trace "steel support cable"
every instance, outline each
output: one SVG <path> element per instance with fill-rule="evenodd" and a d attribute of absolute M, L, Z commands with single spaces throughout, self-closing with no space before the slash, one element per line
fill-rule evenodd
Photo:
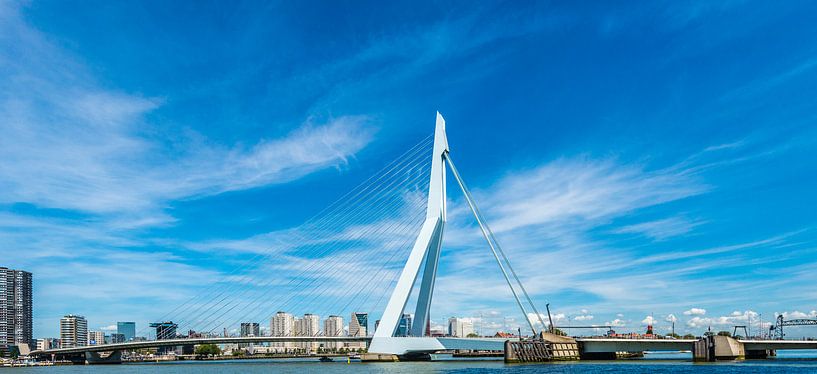
<path fill-rule="evenodd" d="M 396 249 L 392 251 L 390 256 L 376 272 L 372 272 L 371 276 L 365 280 L 365 284 L 370 284 L 372 291 L 384 287 L 379 287 L 380 283 L 375 281 L 393 264 L 393 261 L 397 254 L 404 253 L 411 248 L 412 243 L 416 240 L 416 236 L 409 235 L 412 232 L 417 231 L 425 218 L 426 212 L 422 209 L 412 221 L 412 224 L 406 225 L 407 230 L 402 231 L 401 234 L 405 233 L 408 237 L 398 242 L 399 239 L 395 238 L 389 245 L 393 244 Z M 345 312 L 351 305 L 354 301 L 359 300 L 357 310 L 360 310 L 373 292 L 369 292 L 363 300 L 359 299 L 365 289 L 361 287 L 354 296 L 350 297 L 341 310 Z M 361 281 L 365 278 L 361 276 Z"/>
<path fill-rule="evenodd" d="M 364 235 L 359 235 L 360 239 L 366 242 L 361 245 L 371 245 L 370 243 L 378 241 L 385 242 L 381 237 L 398 233 L 402 234 L 409 227 L 414 225 L 413 221 L 404 222 L 405 215 L 398 210 L 394 210 L 389 207 L 386 211 L 394 211 L 396 214 L 383 217 L 378 220 L 376 229 Z M 413 211 L 419 211 L 423 207 L 425 203 L 418 199 L 413 202 L 413 205 L 406 205 L 405 200 L 401 198 L 397 202 L 398 206 L 405 206 L 404 210 Z M 326 276 L 334 276 L 343 269 L 336 267 Z M 351 257 L 358 256 L 357 252 L 350 252 Z M 309 299 L 301 299 L 301 303 L 305 303 Z M 319 297 L 321 294 L 313 294 L 312 297 Z M 394 239 L 386 243 L 391 245 Z M 408 218 L 412 218 L 409 214 Z M 378 224 L 384 222 L 386 224 Z"/>
<path fill-rule="evenodd" d="M 542 314 L 538 310 L 530 297 L 521 281 L 512 266 L 510 261 L 504 251 L 501 247 L 493 232 L 476 204 L 470 192 L 458 173 L 449 154 L 446 154 L 446 158 L 451 166 L 452 170 L 456 173 L 458 180 L 462 182 L 461 186 L 464 192 L 474 204 L 473 207 L 474 213 L 478 215 L 483 223 L 485 224 L 485 228 L 494 244 L 507 265 L 507 266 L 527 301 L 528 302 L 542 325 L 543 330 L 546 325 L 545 325 Z"/>
<path fill-rule="evenodd" d="M 359 188 L 364 186 L 367 188 L 372 185 L 369 182 L 376 177 L 380 178 L 389 173 L 383 173 L 405 162 L 409 156 L 413 157 L 418 154 L 423 148 L 424 143 L 428 143 L 432 136 L 429 135 L 400 156 L 388 164 L 382 169 L 365 180 L 360 184 L 343 195 L 303 223 L 301 227 L 310 225 L 319 221 L 323 217 L 329 216 L 329 209 L 333 209 L 351 194 L 357 190 L 361 190 L 356 193 L 359 194 L 366 189 Z M 166 314 L 161 320 L 166 320 L 178 310 L 185 307 L 194 300 L 200 299 L 207 295 L 211 294 L 216 291 L 211 288 L 207 292 L 201 293 L 189 299 Z M 235 274 L 245 269 L 254 263 L 260 257 L 270 257 L 274 252 L 268 254 L 260 253 L 245 262 L 245 264 L 234 269 L 228 276 Z M 143 333 L 147 330 L 145 328 L 139 332 Z M 383 174 L 378 177 L 382 172 Z"/>
<path fill-rule="evenodd" d="M 446 154 L 446 158 L 451 166 L 452 170 L 456 175 L 457 181 L 462 181 L 461 186 L 465 195 L 466 193 L 469 199 L 474 203 L 473 208 L 474 214 L 479 216 L 480 221 L 483 223 L 491 240 L 494 244 L 499 253 L 504 260 L 513 277 L 520 288 L 525 298 L 532 308 L 544 330 L 545 326 L 542 314 L 538 312 L 536 307 L 514 269 L 513 268 L 510 261 L 499 243 L 480 210 L 464 182 L 459 175 L 454 165 L 450 155 Z"/>
<path fill-rule="evenodd" d="M 366 287 L 360 287 L 361 284 L 367 284 L 373 287 L 373 281 L 375 276 L 379 274 L 381 270 L 389 265 L 394 257 L 399 253 L 405 252 L 406 243 L 408 243 L 411 238 L 408 234 L 416 229 L 418 224 L 425 214 L 425 210 L 421 209 L 426 203 L 419 201 L 415 206 L 415 217 L 408 217 L 412 219 L 396 229 L 388 229 L 386 233 L 391 234 L 392 238 L 383 246 L 386 248 L 391 248 L 391 250 L 385 253 L 388 257 L 381 267 L 371 273 L 369 277 L 355 275 L 351 278 L 356 281 L 347 287 L 348 291 L 340 295 L 336 295 L 334 303 L 327 306 L 327 311 L 333 310 L 344 300 L 348 300 L 345 305 L 341 310 L 342 313 L 363 291 Z M 322 296 L 318 294 L 312 296 L 312 302 Z M 305 300 L 301 303 L 308 305 L 307 300 Z M 401 239 L 408 236 L 409 240 Z M 357 290 L 354 296 L 350 295 Z"/>
<path fill-rule="evenodd" d="M 306 298 L 302 299 L 296 304 L 291 305 L 287 304 L 298 295 L 292 295 L 289 300 L 285 303 L 278 306 L 282 306 L 285 305 L 293 308 L 302 304 L 308 304 L 311 300 Z M 242 319 L 253 320 L 258 318 L 258 314 L 264 313 L 262 308 L 253 308 L 253 310 L 258 309 L 262 312 L 255 312 L 255 315 L 247 314 L 242 315 Z M 327 276 L 327 274 L 319 273 L 315 276 L 311 276 L 313 283 L 322 280 L 318 277 L 323 276 Z M 344 255 L 343 260 L 346 260 L 347 257 L 354 259 L 358 254 L 353 252 L 348 252 Z M 313 292 L 311 297 L 314 299 L 322 295 L 322 291 L 320 294 Z M 357 275 L 353 274 L 347 274 L 347 278 L 353 279 Z M 371 234 L 365 234 L 361 236 L 371 237 Z M 335 273 L 329 275 L 330 278 L 334 277 Z M 323 288 L 328 289 L 329 287 Z M 344 279 L 344 283 L 346 282 Z M 331 286 L 331 284 L 327 286 Z"/>
<path fill-rule="evenodd" d="M 322 243 L 318 243 L 313 245 L 314 246 L 322 245 L 325 249 L 323 252 L 329 252 L 329 250 L 334 249 L 338 246 L 336 245 L 335 247 L 323 245 Z M 313 266 L 309 268 L 304 270 L 304 273 L 312 269 L 311 268 L 315 266 L 313 264 Z M 346 220 L 351 221 L 357 217 L 352 217 Z M 312 248 L 309 246 L 307 246 L 307 248 Z M 365 211 L 365 209 L 361 210 L 364 211 Z M 360 205 L 363 206 L 363 204 Z"/>
<path fill-rule="evenodd" d="M 229 300 L 229 294 L 215 304 L 198 314 L 197 319 L 209 312 L 211 314 L 207 317 L 211 317 L 217 313 L 222 308 L 226 306 L 222 304 L 226 301 L 228 303 L 225 305 L 230 305 L 233 301 Z M 269 285 L 267 284 L 262 284 L 262 286 Z M 269 283 L 273 282 L 275 280 L 271 280 Z M 388 191 L 390 195 L 392 191 Z M 243 285 L 242 283 L 238 286 Z M 329 249 L 331 248 L 327 248 L 327 250 Z M 247 291 L 249 290 L 244 290 Z"/>
<path fill-rule="evenodd" d="M 536 334 L 536 330 L 525 309 L 518 295 L 498 254 L 494 244 L 491 239 L 487 228 L 481 216 L 478 212 L 477 208 L 464 182 L 460 176 L 449 155 L 445 152 L 444 157 L 448 163 L 454 176 L 457 181 L 476 220 L 480 227 L 482 233 L 487 242 L 496 261 L 508 285 L 511 290 L 516 301 L 521 310 L 533 333 Z"/>
<path fill-rule="evenodd" d="M 406 163 L 396 173 L 394 170 L 390 170 L 391 175 L 385 180 L 388 181 L 395 176 L 405 172 L 407 167 L 411 167 L 408 170 L 410 171 L 414 169 L 413 163 Z M 384 188 L 379 189 L 373 189 L 368 192 L 361 197 L 356 198 L 358 199 L 364 199 L 368 196 L 370 196 L 374 193 L 378 192 Z M 332 222 L 331 218 L 334 218 L 337 214 L 333 215 L 326 215 L 322 221 L 327 221 Z M 198 308 L 201 313 L 206 313 L 207 310 L 212 310 L 213 306 L 212 303 L 208 309 L 205 305 L 205 310 L 202 310 L 202 308 Z M 235 287 L 243 285 L 243 283 L 237 283 L 233 285 L 235 289 Z M 416 157 L 416 161 L 412 159 L 412 162 L 417 162 L 421 159 Z M 350 204 L 352 203 L 346 203 L 338 205 L 341 206 Z M 363 190 L 368 190 L 370 186 L 366 186 Z M 226 290 L 220 294 L 215 297 L 220 297 Z M 386 185 L 380 185 L 381 187 L 384 186 L 392 185 L 393 183 Z M 244 279 L 248 279 L 250 277 L 245 275 Z M 219 301 L 223 302 L 223 299 Z M 316 225 L 315 225 L 317 227 L 321 227 Z M 272 255 L 273 253 L 268 254 Z M 378 178 L 378 180 L 382 178 Z M 215 304 L 218 305 L 219 303 Z"/>
<path fill-rule="evenodd" d="M 343 314 L 344 310 L 340 310 L 336 309 L 339 300 L 347 299 L 354 290 L 361 288 L 361 280 L 366 279 L 357 273 L 351 272 L 340 278 L 333 276 L 323 277 L 329 280 L 325 287 L 321 288 L 319 292 L 310 292 L 308 296 L 299 300 L 294 304 L 285 304 L 279 305 L 279 310 L 290 310 L 294 313 L 305 307 L 314 305 L 315 301 L 325 297 L 336 301 L 331 304 L 327 304 L 322 307 L 313 307 L 307 312 L 321 314 Z M 326 293 L 339 285 L 342 285 L 347 291 L 337 294 Z M 391 250 L 391 254 L 403 252 L 399 247 Z M 262 318 L 269 319 L 270 315 L 266 315 Z M 350 263 L 344 257 L 344 263 Z M 410 230 L 404 228 L 402 231 L 406 232 Z M 253 320 L 258 318 L 258 314 L 256 314 Z M 353 258 L 358 255 L 353 253 Z M 320 278 L 321 274 L 316 277 Z M 410 225 L 403 225 L 407 227 Z"/>
<path fill-rule="evenodd" d="M 337 245 L 335 246 L 324 246 L 326 249 L 323 251 L 324 253 L 329 252 L 330 249 L 336 249 Z M 314 265 L 314 264 L 308 268 L 301 273 L 307 273 L 313 269 Z M 421 179 L 419 178 L 423 178 L 423 174 L 420 174 L 420 175 L 412 180 L 412 182 L 416 183 L 415 181 Z M 366 209 L 357 209 L 359 210 L 358 215 L 362 213 L 366 213 Z M 366 205 L 362 204 L 360 204 L 360 206 L 365 208 Z M 384 210 L 387 206 L 386 205 L 382 205 L 382 206 Z M 401 189 L 397 191 L 395 192 L 402 192 L 403 190 Z M 298 284 L 302 284 L 303 280 L 304 279 L 301 279 L 301 283 Z M 390 192 L 389 197 L 392 192 L 393 191 L 388 191 Z M 353 217 L 351 218 L 355 218 L 357 217 Z M 351 221 L 351 219 L 348 220 Z"/>
<path fill-rule="evenodd" d="M 381 227 L 372 226 L 367 230 L 360 234 L 354 235 L 352 236 L 366 236 L 368 237 L 377 232 L 382 231 Z M 321 264 L 325 265 L 315 271 L 310 272 L 306 271 L 302 272 L 302 274 L 311 273 L 321 273 L 324 267 L 331 266 L 330 261 L 326 261 Z M 387 211 L 387 212 L 391 210 L 391 206 L 385 204 L 381 204 L 380 211 Z M 304 279 L 310 279 L 310 285 L 320 280 L 313 277 L 305 277 L 301 279 L 300 285 Z M 356 245 L 353 240 L 349 242 L 347 239 L 348 244 L 341 246 L 348 248 Z M 282 305 L 290 305 L 288 304 L 296 295 L 291 295 L 290 298 Z M 280 298 L 273 301 L 267 302 L 267 304 L 274 304 L 279 302 Z M 356 256 L 356 253 L 349 253 L 345 256 L 350 257 Z M 340 243 L 345 241 L 335 241 Z"/>
<path fill-rule="evenodd" d="M 333 245 L 328 246 L 324 244 L 322 246 L 324 249 L 321 254 L 322 255 L 329 253 L 345 246 L 342 242 L 338 241 Z M 209 321 L 209 326 L 214 322 L 218 322 L 220 318 L 241 305 L 238 304 L 230 306 L 233 302 L 229 302 L 225 305 L 230 309 L 221 313 L 217 319 Z M 307 274 L 314 270 L 316 264 L 313 265 L 303 270 L 301 274 L 296 275 L 296 277 L 303 274 Z M 243 308 L 242 311 L 255 304 L 261 303 L 264 297 L 258 297 L 255 302 L 252 302 Z M 211 311 L 209 316 L 205 320 L 211 318 L 220 311 L 224 309 L 217 307 L 215 311 Z M 263 287 L 268 285 L 276 281 L 274 278 L 270 278 L 270 282 L 260 285 Z M 290 286 L 291 287 L 295 281 L 290 281 L 289 284 L 282 285 L 278 288 Z M 270 289 L 261 296 L 265 296 L 275 289 Z M 310 248 L 316 246 L 311 244 L 305 247 Z M 251 290 L 245 288 L 244 292 L 245 294 Z M 299 284 L 303 284 L 304 279 L 300 279 Z M 242 298 L 235 298 L 240 300 Z M 321 245 L 319 242 L 317 245 Z"/>
<path fill-rule="evenodd" d="M 406 236 L 402 242 L 395 243 L 397 248 L 401 248 L 401 251 L 395 251 L 377 272 L 372 274 L 367 283 L 373 283 L 374 279 L 378 278 L 389 269 L 394 267 L 392 260 L 399 253 L 411 250 L 417 239 L 417 234 L 425 219 L 427 213 L 425 209 L 421 209 L 418 213 L 412 224 L 408 226 L 411 230 L 407 232 Z M 365 305 L 375 292 L 369 292 L 364 299 L 359 301 L 356 310 L 363 310 Z M 362 288 L 354 297 L 349 299 L 347 303 L 342 309 L 347 310 L 353 301 L 357 300 L 363 290 Z M 384 287 L 374 287 L 371 289 L 375 290 L 379 288 L 389 290 L 391 285 L 391 279 L 386 283 Z M 423 208 L 428 203 L 423 201 Z M 378 286 L 381 284 L 377 283 Z"/>
<path fill-rule="evenodd" d="M 370 230 L 354 235 L 353 241 L 350 243 L 353 248 L 366 245 L 378 240 L 382 241 L 381 237 L 406 226 L 406 224 L 400 224 L 402 221 L 402 214 L 395 217 L 387 216 L 380 217 L 379 222 L 392 222 L 388 225 L 383 225 L 373 226 L 369 222 Z M 349 252 L 347 249 L 347 253 L 333 259 L 326 259 L 325 263 L 330 271 L 326 272 L 321 269 L 310 274 L 310 286 L 315 283 L 321 281 L 325 278 L 333 279 L 336 278 L 344 284 L 349 284 L 348 279 L 354 280 L 357 274 L 348 274 L 342 280 L 336 276 L 344 269 L 339 266 L 331 266 L 333 262 L 340 263 L 346 263 L 348 258 L 355 259 L 359 257 L 358 252 Z M 308 305 L 311 301 L 320 297 L 335 284 L 328 284 L 328 287 L 314 289 L 307 298 L 301 298 L 294 304 L 289 304 L 296 297 L 300 296 L 300 294 L 291 295 L 289 299 L 278 305 L 280 298 L 267 304 L 274 304 L 279 308 L 284 307 L 296 310 L 302 305 Z M 396 202 L 400 205 L 410 208 L 402 198 Z M 417 200 L 413 210 L 419 210 L 421 201 Z M 388 206 L 384 206 L 387 212 L 393 210 Z M 258 318 L 257 314 L 251 318 Z M 358 244 L 361 240 L 364 243 Z M 335 298 L 339 295 L 333 295 Z M 244 315 L 245 318 L 250 315 Z"/>

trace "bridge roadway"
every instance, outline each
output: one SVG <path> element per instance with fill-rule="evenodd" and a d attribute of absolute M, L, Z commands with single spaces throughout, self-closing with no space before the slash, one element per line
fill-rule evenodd
<path fill-rule="evenodd" d="M 212 344 L 262 343 L 288 342 L 292 343 L 305 342 L 369 342 L 372 337 L 277 337 L 263 336 L 261 337 L 237 337 L 191 338 L 132 342 L 57 349 L 32 351 L 31 355 L 40 356 L 96 352 L 124 351 L 165 346 Z M 582 351 L 587 353 L 610 352 L 676 351 L 691 350 L 697 340 L 689 339 L 631 339 L 609 338 L 576 338 Z M 504 350 L 504 342 L 509 339 L 499 338 L 405 337 L 418 342 L 417 346 L 428 346 L 428 341 L 434 340 L 435 346 L 442 350 L 466 349 L 475 350 Z M 748 350 L 817 349 L 817 341 L 787 340 L 738 340 Z"/>

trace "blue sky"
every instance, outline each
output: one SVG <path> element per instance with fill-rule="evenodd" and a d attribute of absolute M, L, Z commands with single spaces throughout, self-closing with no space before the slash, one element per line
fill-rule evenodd
<path fill-rule="evenodd" d="M 676 331 L 700 333 L 708 326 L 719 330 L 784 313 L 788 317 L 816 316 L 817 164 L 814 154 L 817 143 L 817 10 L 811 2 L 634 2 L 623 4 L 554 2 L 456 3 L 377 2 L 365 3 L 86 1 L 82 2 L 0 2 L 0 265 L 35 273 L 35 336 L 56 336 L 61 314 L 86 314 L 92 329 L 106 328 L 121 320 L 136 320 L 140 329 L 213 283 L 229 284 L 231 271 L 256 253 L 275 249 L 286 235 L 432 132 L 435 110 L 445 114 L 452 156 L 540 308 L 550 302 L 559 324 L 611 324 L 621 331 L 641 331 L 651 317 L 662 332 L 676 319 Z M 487 332 L 517 326 L 522 320 L 454 185 L 449 186 L 450 214 L 431 318 L 437 326 L 453 315 L 474 318 Z M 256 269 L 257 278 L 287 279 L 292 272 L 278 264 Z M 287 259 L 312 260 L 308 251 L 293 251 Z M 365 257 L 376 263 L 380 256 L 374 250 Z"/>

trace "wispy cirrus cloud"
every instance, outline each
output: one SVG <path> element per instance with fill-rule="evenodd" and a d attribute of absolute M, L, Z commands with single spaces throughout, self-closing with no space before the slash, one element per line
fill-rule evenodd
<path fill-rule="evenodd" d="M 5 265 L 19 266 L 37 274 L 39 303 L 38 331 L 52 331 L 54 319 L 64 312 L 87 313 L 91 311 L 55 309 L 81 299 L 86 304 L 107 304 L 103 300 L 131 300 L 142 297 L 162 303 L 221 275 L 216 271 L 157 246 L 162 240 L 139 234 L 140 230 L 166 226 L 176 221 L 168 206 L 175 201 L 293 181 L 320 170 L 343 168 L 373 140 L 375 130 L 369 115 L 308 116 L 301 122 L 280 127 L 290 129 L 263 135 L 246 143 L 222 144 L 193 130 L 194 124 L 178 124 L 156 121 L 155 112 L 168 105 L 168 97 L 153 97 L 117 89 L 97 79 L 93 68 L 54 39 L 31 26 L 22 14 L 26 4 L 0 3 L 0 125 L 0 241 Z M 95 310 L 93 323 L 113 322 L 115 302 Z M 151 316 L 147 303 L 138 307 L 142 319 Z"/>
<path fill-rule="evenodd" d="M 0 203 L 25 202 L 48 208 L 64 209 L 103 214 L 127 214 L 135 223 L 154 224 L 169 219 L 160 212 L 169 200 L 213 194 L 290 181 L 324 168 L 341 167 L 372 140 L 373 131 L 368 116 L 336 116 L 323 121 L 308 119 L 287 134 L 258 140 L 254 145 L 221 146 L 195 135 L 170 139 L 156 139 L 162 132 L 145 117 L 165 103 L 165 98 L 143 96 L 108 88 L 98 82 L 82 62 L 50 41 L 47 36 L 28 26 L 14 6 L 4 5 L 1 44 L 11 52 L 21 52 L 14 58 L 0 58 L 0 114 L 1 122 L 0 154 Z M 58 65 L 42 65 L 47 61 L 61 61 Z M 154 215 L 153 219 L 138 216 Z"/>
<path fill-rule="evenodd" d="M 630 225 L 618 228 L 614 230 L 615 233 L 624 234 L 641 234 L 659 241 L 667 239 L 676 236 L 688 233 L 705 222 L 690 220 L 680 216 L 673 217 Z"/>

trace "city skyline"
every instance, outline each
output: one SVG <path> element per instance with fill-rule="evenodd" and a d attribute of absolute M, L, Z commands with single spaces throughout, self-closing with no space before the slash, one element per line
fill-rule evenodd
<path fill-rule="evenodd" d="M 91 331 L 118 332 L 118 321 L 132 321 L 143 330 L 215 283 L 240 283 L 233 271 L 254 254 L 288 247 L 301 224 L 430 134 L 435 110 L 447 115 L 451 152 L 537 305 L 552 304 L 555 324 L 599 324 L 642 332 L 647 324 L 666 332 L 673 323 L 678 333 L 728 328 L 736 324 L 771 323 L 777 312 L 789 318 L 817 318 L 815 266 L 817 165 L 810 161 L 817 141 L 813 120 L 817 67 L 810 3 L 673 4 L 667 10 L 636 3 L 605 11 L 580 4 L 486 5 L 470 9 L 438 5 L 323 9 L 310 20 L 299 16 L 302 4 L 288 4 L 272 13 L 236 7 L 233 19 L 205 5 L 191 13 L 181 4 L 108 4 L 104 10 L 95 3 L 1 3 L 0 48 L 13 58 L 0 59 L 0 238 L 4 266 L 34 273 L 34 339 L 60 336 L 60 319 L 70 312 L 86 317 Z M 452 193 L 431 317 L 432 328 L 444 328 L 451 315 L 464 316 L 490 329 L 524 325 L 460 194 Z M 310 277 L 327 288 L 316 297 L 292 296 L 279 306 L 294 314 L 351 316 L 354 279 Z M 301 251 L 274 263 L 275 276 L 290 280 L 319 259 Z M 362 265 L 345 264 L 351 272 L 370 276 L 377 246 L 359 256 Z M 278 309 L 249 307 L 263 327 Z M 371 308 L 366 317 L 376 322 L 381 311 Z M 373 295 L 365 308 L 378 304 L 380 295 Z M 798 333 L 811 334 L 810 328 L 793 328 Z M 145 21 L 161 26 L 146 31 Z M 194 26 L 220 25 L 219 31 Z M 190 17 L 177 24 L 180 12 Z"/>

